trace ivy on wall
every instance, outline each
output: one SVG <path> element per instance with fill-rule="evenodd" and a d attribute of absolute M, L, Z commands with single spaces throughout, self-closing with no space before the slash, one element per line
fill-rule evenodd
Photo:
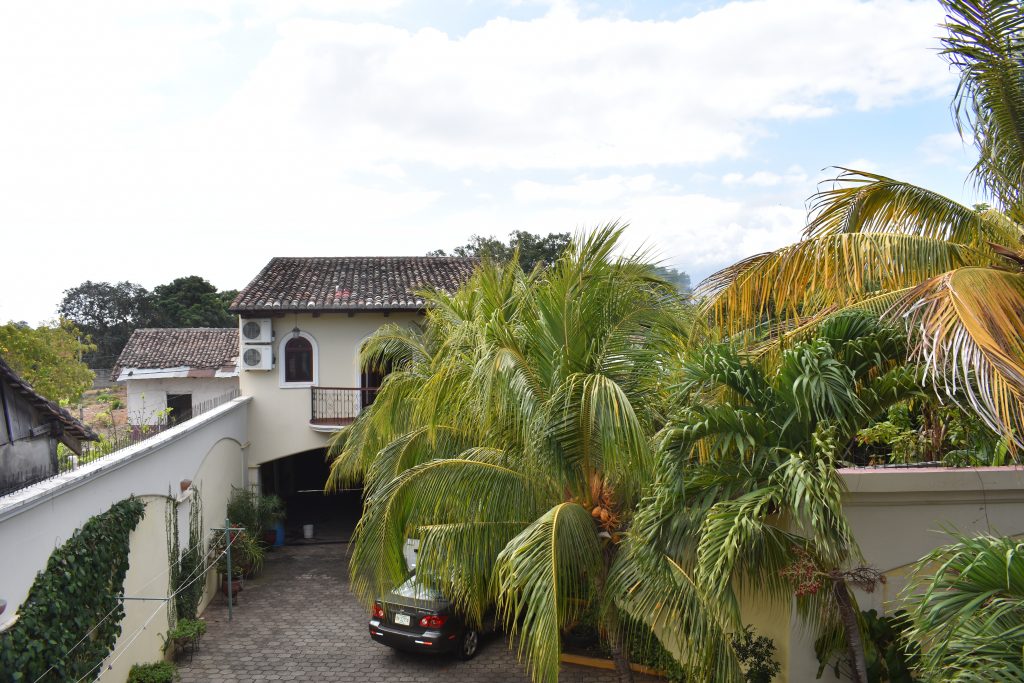
<path fill-rule="evenodd" d="M 38 574 L 25 601 L 18 610 L 19 618 L 14 626 L 0 635 L 0 680 L 54 683 L 86 677 L 90 681 L 98 672 L 98 668 L 111 651 L 121 630 L 120 623 L 124 615 L 122 602 L 114 597 L 122 594 L 124 580 L 129 564 L 129 536 L 144 516 L 145 504 L 132 496 L 115 504 L 107 511 L 91 518 L 64 544 L 51 554 L 45 571 Z"/>
<path fill-rule="evenodd" d="M 199 577 L 203 572 L 204 554 L 202 505 L 201 492 L 198 486 L 194 484 L 189 511 L 189 527 L 188 546 L 182 551 L 179 542 L 178 511 L 179 503 L 170 496 L 167 511 L 167 531 L 169 574 L 169 592 L 174 598 L 169 605 L 168 616 L 169 626 L 173 628 L 178 619 L 195 619 L 205 587 L 205 576 Z"/>

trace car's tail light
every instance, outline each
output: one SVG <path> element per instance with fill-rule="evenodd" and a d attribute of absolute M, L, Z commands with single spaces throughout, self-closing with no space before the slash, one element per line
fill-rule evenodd
<path fill-rule="evenodd" d="M 373 606 L 373 610 L 372 615 L 375 618 L 385 618 L 385 613 L 382 606 L 379 602 L 375 602 Z"/>
<path fill-rule="evenodd" d="M 441 628 L 447 620 L 447 615 L 428 615 L 420 619 L 419 625 L 424 628 Z"/>

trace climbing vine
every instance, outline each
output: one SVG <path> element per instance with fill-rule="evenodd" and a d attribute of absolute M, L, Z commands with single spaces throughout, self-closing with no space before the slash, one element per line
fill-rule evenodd
<path fill-rule="evenodd" d="M 65 543 L 51 554 L 45 570 L 38 574 L 25 601 L 18 609 L 18 623 L 0 635 L 0 680 L 54 683 L 58 681 L 75 680 L 94 674 L 112 649 L 121 630 L 120 622 L 124 615 L 122 602 L 118 600 L 129 564 L 129 536 L 144 516 L 145 506 L 140 500 L 130 497 L 115 504 L 107 511 L 91 518 Z"/>
<path fill-rule="evenodd" d="M 168 610 L 169 626 L 173 628 L 178 619 L 195 619 L 205 586 L 205 577 L 199 577 L 205 559 L 204 552 L 201 493 L 197 485 L 194 485 L 190 503 L 188 545 L 183 552 L 180 548 L 177 508 L 179 504 L 172 499 L 169 503 L 167 514 L 167 531 L 169 574 L 169 594 L 175 596 Z"/>

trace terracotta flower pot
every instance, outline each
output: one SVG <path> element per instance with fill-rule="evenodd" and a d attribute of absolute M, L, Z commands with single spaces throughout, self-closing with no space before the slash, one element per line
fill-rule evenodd
<path fill-rule="evenodd" d="M 242 579 L 235 579 L 230 582 L 232 595 L 234 598 L 242 589 Z M 228 590 L 228 583 L 227 577 L 222 577 L 221 589 L 223 594 L 227 596 Z"/>

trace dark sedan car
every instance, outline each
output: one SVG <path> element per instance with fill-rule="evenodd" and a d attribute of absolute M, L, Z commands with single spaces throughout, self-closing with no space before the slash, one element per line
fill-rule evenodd
<path fill-rule="evenodd" d="M 375 602 L 369 625 L 371 638 L 385 645 L 398 649 L 417 652 L 454 653 L 462 660 L 471 659 L 477 652 L 480 640 L 480 633 L 467 625 L 463 619 L 453 608 L 450 602 L 439 593 L 416 583 L 416 577 L 412 576 L 404 583 Z"/>

